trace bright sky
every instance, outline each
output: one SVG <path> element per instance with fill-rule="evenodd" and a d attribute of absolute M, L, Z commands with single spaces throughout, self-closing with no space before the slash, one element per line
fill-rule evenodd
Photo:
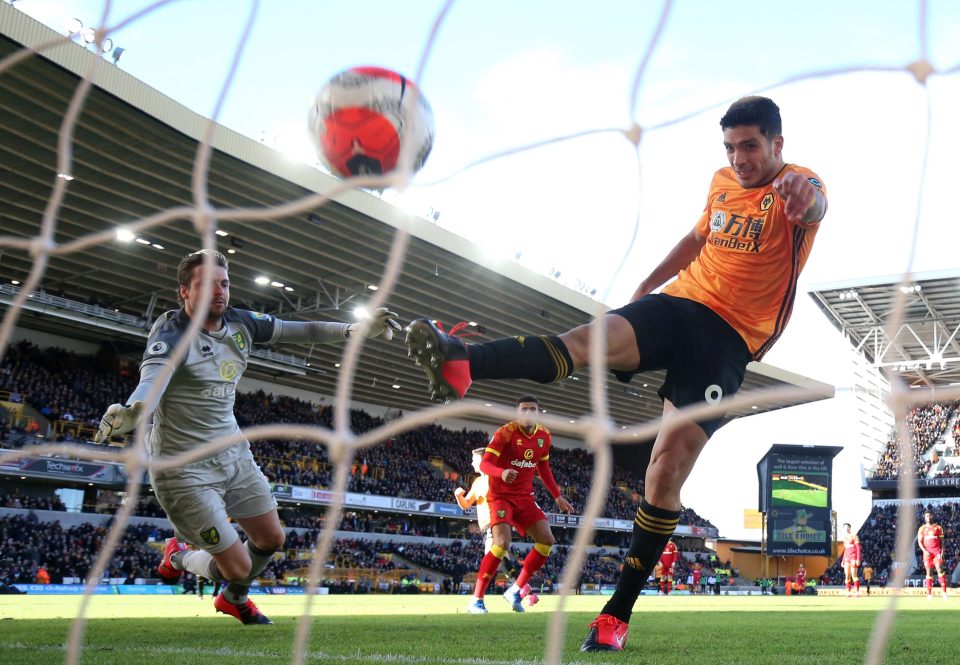
<path fill-rule="evenodd" d="M 613 307 L 626 301 L 636 285 L 698 219 L 712 172 L 726 164 L 718 122 L 728 101 L 800 74 L 859 65 L 901 67 L 919 58 L 919 3 L 896 0 L 812 0 L 805 2 L 679 0 L 674 4 L 637 99 L 637 120 L 646 127 L 712 106 L 686 122 L 644 134 L 638 155 L 622 136 L 611 134 L 576 140 L 495 161 L 434 186 L 424 185 L 494 152 L 583 130 L 630 126 L 631 84 L 660 14 L 661 3 L 634 1 L 586 3 L 563 0 L 498 3 L 464 0 L 453 5 L 440 27 L 420 83 L 436 114 L 437 139 L 429 161 L 405 197 L 405 205 L 441 210 L 440 225 L 510 256 L 521 250 L 526 265 L 586 284 Z M 956 268 L 956 207 L 947 204 L 956 186 L 956 155 L 960 146 L 960 74 L 932 77 L 925 89 L 906 73 L 857 73 L 787 85 L 767 91 L 782 109 L 786 159 L 816 170 L 830 192 L 830 208 L 801 281 L 801 291 L 826 281 Z M 325 1 L 263 2 L 219 122 L 254 138 L 264 138 L 292 154 L 309 155 L 305 115 L 316 91 L 330 75 L 353 65 L 377 64 L 414 76 L 441 2 Z M 839 399 L 740 420 L 717 432 L 683 491 L 683 500 L 719 526 L 724 537 L 759 537 L 759 532 L 743 530 L 742 510 L 757 507 L 756 462 L 772 443 L 807 443 L 846 446 L 835 462 L 834 505 L 841 520 L 859 524 L 869 511 L 869 493 L 860 490 L 860 455 L 855 418 L 847 394 L 852 372 L 846 344 L 805 294 L 798 299 L 790 328 L 765 361 L 838 386 Z M 111 36 L 125 50 L 118 66 L 199 113 L 211 115 L 252 3 L 233 0 L 200 0 L 169 4 Z M 960 2 L 929 0 L 928 58 L 939 71 L 960 65 Z M 17 0 L 16 7 L 61 31 L 71 16 L 97 26 L 104 7 L 102 0 Z M 914 235 L 926 125 L 925 93 L 931 97 L 932 142 L 918 234 Z M 114 1 L 109 25 L 150 4 L 142 0 Z M 639 236 L 622 271 L 616 272 L 637 223 Z"/>

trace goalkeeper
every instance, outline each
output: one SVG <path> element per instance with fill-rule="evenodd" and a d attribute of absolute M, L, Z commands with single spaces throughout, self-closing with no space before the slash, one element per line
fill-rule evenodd
<path fill-rule="evenodd" d="M 141 363 L 139 384 L 124 404 L 112 404 L 102 418 L 94 440 L 98 442 L 132 431 L 143 416 L 153 411 L 153 422 L 146 439 L 150 458 L 168 457 L 240 431 L 233 411 L 236 387 L 245 370 L 253 344 L 341 342 L 355 333 L 390 340 L 400 328 L 393 313 L 382 307 L 364 324 L 286 321 L 264 314 L 229 307 L 228 263 L 221 253 L 204 250 L 188 254 L 179 264 L 177 274 L 180 309 L 164 313 L 153 325 Z M 176 583 L 184 570 L 214 581 L 225 581 L 226 587 L 214 600 L 215 609 L 248 624 L 272 623 L 247 596 L 249 587 L 284 543 L 285 537 L 268 482 L 254 461 L 248 442 L 244 440 L 226 449 L 180 468 L 149 472 L 157 499 L 173 525 L 176 536 L 168 540 L 158 571 L 165 583 Z M 201 330 L 190 342 L 185 356 L 164 379 L 163 371 L 200 305 L 204 257 L 213 254 L 212 287 L 209 308 Z M 227 517 L 234 518 L 248 537 L 243 544 Z M 186 550 L 187 541 L 200 549 Z M 146 403 L 150 394 L 156 395 L 154 403 Z"/>

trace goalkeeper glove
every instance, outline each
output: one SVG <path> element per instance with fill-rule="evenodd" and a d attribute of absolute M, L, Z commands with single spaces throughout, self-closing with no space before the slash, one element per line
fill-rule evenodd
<path fill-rule="evenodd" d="M 399 315 L 385 307 L 380 307 L 371 314 L 371 320 L 366 329 L 366 337 L 371 338 L 382 337 L 388 341 L 392 340 L 395 333 L 399 333 L 402 328 L 399 322 L 394 319 Z M 361 329 L 363 324 L 359 323 L 349 324 L 346 337 L 349 337 L 356 330 Z"/>
<path fill-rule="evenodd" d="M 94 443 L 100 443 L 108 441 L 110 437 L 125 434 L 135 429 L 142 415 L 145 405 L 144 401 L 135 401 L 132 405 L 128 406 L 117 404 L 110 405 L 102 417 L 97 431 L 94 436 Z"/>

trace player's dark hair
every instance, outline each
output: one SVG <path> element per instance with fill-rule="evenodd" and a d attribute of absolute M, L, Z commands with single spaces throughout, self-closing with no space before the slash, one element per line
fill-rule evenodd
<path fill-rule="evenodd" d="M 525 395 L 521 395 L 517 400 L 516 405 L 518 406 L 523 403 L 535 403 L 538 407 L 540 406 L 539 399 L 532 395 L 527 394 Z"/>
<path fill-rule="evenodd" d="M 182 259 L 179 264 L 177 270 L 177 278 L 178 286 L 188 287 L 192 280 L 195 269 L 203 264 L 205 255 L 209 253 L 213 255 L 216 266 L 221 267 L 228 270 L 228 262 L 224 255 L 218 251 L 204 250 L 200 250 L 189 254 Z M 182 307 L 184 304 L 178 288 L 177 293 L 178 304 Z"/>
<path fill-rule="evenodd" d="M 841 526 L 847 527 L 851 527 L 852 530 L 852 525 L 849 523 L 843 523 L 843 525 Z"/>
<path fill-rule="evenodd" d="M 730 106 L 720 121 L 721 128 L 724 129 L 742 126 L 757 126 L 765 137 L 771 140 L 782 133 L 782 123 L 779 108 L 771 99 L 759 96 L 749 96 L 738 99 Z"/>

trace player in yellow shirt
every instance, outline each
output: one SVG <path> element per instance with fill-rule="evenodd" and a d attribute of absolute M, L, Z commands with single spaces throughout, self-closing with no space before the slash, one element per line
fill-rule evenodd
<path fill-rule="evenodd" d="M 785 161 L 780 109 L 771 99 L 753 96 L 734 101 L 720 120 L 728 166 L 715 171 L 701 217 L 636 289 L 630 303 L 603 316 L 607 367 L 625 382 L 641 371 L 667 370 L 660 391 L 664 420 L 674 419 L 678 408 L 703 402 L 714 404 L 738 391 L 750 360 L 760 360 L 782 333 L 790 317 L 797 292 L 797 283 L 827 208 L 826 188 L 814 171 Z M 626 642 L 633 605 L 680 518 L 680 491 L 707 441 L 724 420 L 721 413 L 694 422 L 672 423 L 657 434 L 645 476 L 645 492 L 634 521 L 634 532 L 616 590 L 594 622 L 581 648 L 585 651 L 620 651 Z M 558 382 L 589 364 L 590 335 L 598 328 L 589 323 L 559 335 L 524 334 L 474 345 L 439 330 L 430 318 L 418 318 L 409 325 L 406 340 L 410 355 L 426 373 L 434 399 L 462 399 L 474 380 L 522 378 L 545 383 Z M 568 242 L 576 242 L 578 233 L 599 233 L 596 219 L 589 228 L 564 230 Z M 648 223 L 646 232 L 660 234 L 672 224 L 669 218 Z M 653 292 L 673 279 L 659 294 Z M 678 168 L 677 178 L 689 172 Z"/>

